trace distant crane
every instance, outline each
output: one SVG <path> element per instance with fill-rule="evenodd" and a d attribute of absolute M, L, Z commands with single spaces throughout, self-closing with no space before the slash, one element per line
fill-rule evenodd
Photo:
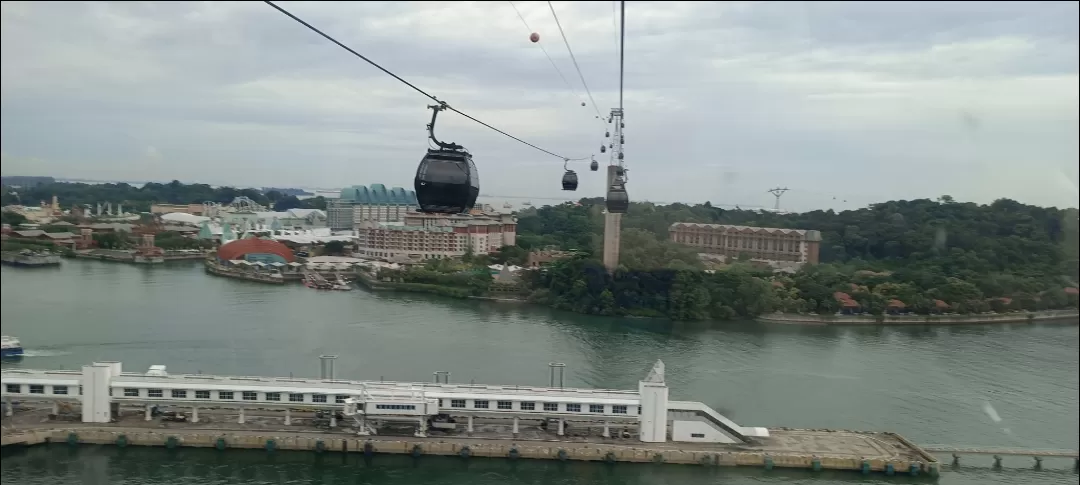
<path fill-rule="evenodd" d="M 791 190 L 785 187 L 781 188 L 780 186 L 776 188 L 770 189 L 767 192 L 772 194 L 775 198 L 775 202 L 774 209 L 779 211 L 780 207 L 780 199 L 782 195 L 786 192 Z"/>

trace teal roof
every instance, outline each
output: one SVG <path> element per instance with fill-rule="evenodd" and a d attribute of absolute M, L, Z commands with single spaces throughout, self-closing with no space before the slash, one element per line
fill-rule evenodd
<path fill-rule="evenodd" d="M 372 184 L 370 187 L 359 185 L 346 188 L 341 190 L 340 197 L 341 200 L 351 201 L 361 204 L 388 205 L 409 205 L 413 206 L 418 205 L 417 199 L 414 191 L 404 189 L 400 187 L 395 187 L 388 190 L 383 184 Z"/>

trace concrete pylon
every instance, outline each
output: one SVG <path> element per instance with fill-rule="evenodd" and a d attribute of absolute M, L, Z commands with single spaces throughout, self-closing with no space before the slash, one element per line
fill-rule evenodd
<path fill-rule="evenodd" d="M 605 212 L 604 219 L 603 261 L 604 265 L 609 272 L 614 272 L 617 268 L 619 264 L 619 252 L 621 240 L 621 220 L 622 214 Z M 618 167 L 614 165 L 607 166 L 607 183 L 605 190 L 611 187 L 616 178 L 616 171 Z"/>

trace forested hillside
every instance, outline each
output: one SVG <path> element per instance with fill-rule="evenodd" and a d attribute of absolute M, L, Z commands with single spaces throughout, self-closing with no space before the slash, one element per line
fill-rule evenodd
<path fill-rule="evenodd" d="M 949 311 L 971 312 L 996 310 L 1074 307 L 1077 272 L 1078 230 L 1076 209 L 1040 208 L 1005 199 L 986 205 L 956 202 L 946 195 L 938 200 L 889 201 L 858 210 L 838 212 L 824 211 L 790 214 L 721 209 L 705 205 L 633 203 L 623 219 L 622 267 L 610 276 L 591 254 L 599 254 L 603 227 L 601 199 L 529 210 L 519 218 L 519 245 L 526 249 L 548 246 L 582 250 L 585 255 L 556 265 L 534 284 L 542 290 L 535 298 L 563 308 L 590 313 L 664 315 L 678 319 L 721 318 L 756 315 L 771 310 L 834 312 L 840 307 L 833 293 L 845 292 L 870 313 L 881 313 L 893 299 L 903 302 L 906 309 L 924 313 L 935 310 L 937 300 L 949 305 Z M 776 277 L 739 264 L 715 273 L 702 272 L 694 250 L 668 241 L 668 227 L 675 222 L 694 222 L 821 230 L 822 236 L 821 265 L 811 266 L 790 277 Z"/>

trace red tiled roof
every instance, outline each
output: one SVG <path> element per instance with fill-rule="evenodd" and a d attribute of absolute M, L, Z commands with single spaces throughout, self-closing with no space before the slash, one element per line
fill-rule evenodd
<path fill-rule="evenodd" d="M 250 239 L 243 239 L 229 242 L 223 245 L 218 249 L 217 254 L 218 258 L 224 260 L 229 260 L 242 259 L 245 254 L 272 254 L 280 256 L 287 262 L 292 262 L 296 260 L 292 250 L 280 242 L 264 239 L 252 238 Z"/>

